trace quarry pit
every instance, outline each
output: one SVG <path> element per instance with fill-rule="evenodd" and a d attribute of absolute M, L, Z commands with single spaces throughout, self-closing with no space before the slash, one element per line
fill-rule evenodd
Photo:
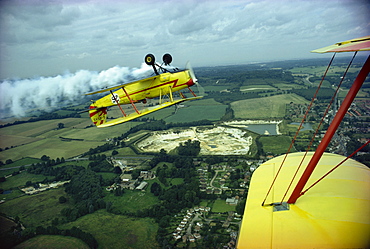
<path fill-rule="evenodd" d="M 244 129 L 214 125 L 213 127 L 192 127 L 185 129 L 171 129 L 164 131 L 159 131 L 151 132 L 148 137 L 138 142 L 136 145 L 142 152 L 158 152 L 162 149 L 169 153 L 170 152 L 178 147 L 180 143 L 183 143 L 190 139 L 192 141 L 196 140 L 200 142 L 201 150 L 200 155 L 250 155 L 250 147 L 253 142 L 253 140 Z"/>

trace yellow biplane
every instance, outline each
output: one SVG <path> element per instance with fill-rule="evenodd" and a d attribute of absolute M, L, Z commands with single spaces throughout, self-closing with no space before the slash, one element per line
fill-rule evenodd
<path fill-rule="evenodd" d="M 145 56 L 145 63 L 153 67 L 155 75 L 151 77 L 131 82 L 85 94 L 89 95 L 106 92 L 110 92 L 110 94 L 95 101 L 90 106 L 89 111 L 90 117 L 95 125 L 100 128 L 107 127 L 123 123 L 143 116 L 167 107 L 178 104 L 182 102 L 202 98 L 202 96 L 198 96 L 192 91 L 190 87 L 198 83 L 190 64 L 187 64 L 187 69 L 183 70 L 175 69 L 170 70 L 156 63 L 154 55 L 150 54 Z M 121 111 L 123 116 L 113 120 L 107 121 L 107 108 L 113 106 L 118 106 Z M 150 106 L 140 111 L 135 104 L 141 102 L 145 104 L 148 99 L 159 98 L 159 104 L 154 106 Z M 172 62 L 172 56 L 166 53 L 163 57 L 163 62 L 166 67 Z M 121 105 L 131 104 L 134 111 L 129 114 L 125 113 Z M 193 96 L 188 99 L 180 90 L 185 89 L 186 87 Z M 174 99 L 173 92 L 179 92 L 180 99 Z M 169 99 L 165 101 L 165 96 Z"/>

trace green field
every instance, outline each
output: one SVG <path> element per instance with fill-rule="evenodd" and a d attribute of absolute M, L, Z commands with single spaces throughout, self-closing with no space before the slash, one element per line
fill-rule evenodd
<path fill-rule="evenodd" d="M 216 91 L 214 92 L 219 92 L 227 89 L 231 87 L 230 86 L 224 85 L 213 85 L 211 86 L 205 86 L 204 89 L 206 92 Z"/>
<path fill-rule="evenodd" d="M 245 92 L 260 92 L 270 90 L 276 90 L 276 88 L 270 85 L 249 85 L 245 86 L 241 86 L 240 88 L 240 91 Z"/>
<path fill-rule="evenodd" d="M 43 175 L 39 175 L 31 174 L 25 171 L 20 174 L 18 174 L 14 176 L 8 177 L 5 182 L 1 182 L 0 184 L 0 188 L 7 190 L 9 189 L 16 188 L 20 186 L 25 185 L 27 181 L 32 181 L 33 183 L 38 182 L 42 182 L 46 177 Z M 53 179 L 53 177 L 48 177 L 49 179 Z"/>
<path fill-rule="evenodd" d="M 11 148 L 0 152 L 0 160 L 4 161 L 8 159 L 17 160 L 28 156 L 38 158 L 44 155 L 47 155 L 54 159 L 58 157 L 70 158 L 86 152 L 90 149 L 106 143 L 106 138 L 110 138 L 121 135 L 134 126 L 140 124 L 140 122 L 131 122 L 121 125 L 114 126 L 107 129 L 94 127 L 84 128 L 92 124 L 90 118 L 65 118 L 67 119 L 50 120 L 46 120 L 35 122 L 27 123 L 1 128 L 0 133 L 0 148 Z M 66 127 L 62 129 L 57 129 L 58 123 L 63 123 Z M 75 140 L 69 140 L 61 139 L 61 137 Z"/>
<path fill-rule="evenodd" d="M 273 86 L 281 90 L 286 90 L 297 89 L 301 89 L 306 87 L 304 85 L 289 83 L 290 84 L 286 83 L 275 83 L 277 84 L 273 84 Z"/>
<path fill-rule="evenodd" d="M 298 74 L 301 73 L 315 75 L 322 76 L 327 68 L 327 66 L 312 66 L 308 67 L 296 67 L 292 69 L 288 70 L 295 74 L 298 73 Z M 330 76 L 338 75 L 339 73 L 341 76 L 346 69 L 346 67 L 344 66 L 331 66 L 329 70 L 327 75 Z M 354 73 L 359 71 L 359 68 L 353 67 L 351 68 L 350 68 L 348 72 L 352 72 Z M 329 60 L 328 58 L 328 62 L 329 64 Z"/>
<path fill-rule="evenodd" d="M 102 209 L 91 214 L 86 215 L 73 222 L 60 226 L 61 229 L 69 229 L 75 226 L 86 232 L 90 233 L 95 237 L 98 242 L 99 246 L 98 248 L 104 248 L 119 249 L 123 248 L 128 249 L 142 249 L 159 248 L 159 245 L 157 244 L 156 237 L 158 226 L 151 218 L 130 218 L 126 216 L 111 214 Z"/>
<path fill-rule="evenodd" d="M 195 121 L 206 120 L 215 121 L 220 119 L 225 113 L 225 111 L 227 107 L 227 105 L 219 105 L 201 106 L 197 106 L 193 105 L 195 106 L 191 106 L 184 108 L 180 108 L 175 115 L 172 115 L 164 120 L 168 123 L 191 122 Z"/>
<path fill-rule="evenodd" d="M 18 215 L 25 227 L 33 227 L 42 226 L 46 227 L 51 225 L 51 221 L 55 218 L 61 219 L 60 211 L 64 208 L 72 208 L 73 206 L 69 204 L 69 202 L 62 204 L 59 203 L 59 196 L 68 196 L 64 191 L 64 187 L 59 187 L 61 188 L 48 190 L 34 195 L 27 195 L 8 201 L 0 205 L 0 212 L 5 213 L 8 215 L 14 217 Z"/>
<path fill-rule="evenodd" d="M 288 149 L 291 143 L 292 138 L 288 137 L 290 136 L 285 136 L 282 135 L 278 136 L 263 136 L 259 138 L 260 143 L 262 143 L 263 151 L 266 153 L 271 153 L 275 155 L 279 155 L 287 152 Z M 294 146 L 291 150 L 291 152 L 296 152 Z"/>
<path fill-rule="evenodd" d="M 224 200 L 215 200 L 215 201 L 211 209 L 211 212 L 220 213 L 222 213 L 230 211 L 235 211 L 235 207 L 237 206 L 233 206 L 226 204 L 226 201 Z"/>
<path fill-rule="evenodd" d="M 129 190 L 125 189 L 124 192 L 123 196 L 116 196 L 112 193 L 108 193 L 103 199 L 107 202 L 112 202 L 112 206 L 113 210 L 117 210 L 123 212 L 135 212 L 138 210 L 142 210 L 148 208 L 153 205 L 157 203 L 158 203 L 158 198 L 156 197 L 148 190 L 144 192 L 139 191 L 135 190 Z"/>
<path fill-rule="evenodd" d="M 81 249 L 88 249 L 90 248 L 87 244 L 80 240 L 76 238 L 67 236 L 53 235 L 39 235 L 24 242 L 14 247 L 14 249 L 64 249 L 68 248 Z"/>
<path fill-rule="evenodd" d="M 284 118 L 286 109 L 286 104 L 293 103 L 305 104 L 309 102 L 302 97 L 295 94 L 285 94 L 283 95 L 278 95 L 267 97 L 253 99 L 249 99 L 232 102 L 231 106 L 234 111 L 235 118 L 256 119 L 265 119 Z"/>

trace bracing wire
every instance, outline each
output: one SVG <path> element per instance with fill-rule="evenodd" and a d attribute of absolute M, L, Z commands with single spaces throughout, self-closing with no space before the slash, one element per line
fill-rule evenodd
<path fill-rule="evenodd" d="M 284 157 L 280 166 L 266 195 L 262 203 L 262 205 L 263 207 L 268 196 L 271 191 L 274 184 L 284 164 L 287 157 L 290 152 L 301 129 L 309 111 L 311 109 L 312 105 L 315 100 L 323 82 L 330 67 L 335 57 L 336 53 L 334 53 L 329 63 L 323 76 L 309 105 L 296 132 L 294 137 Z"/>
<path fill-rule="evenodd" d="M 367 141 L 367 142 L 360 147 L 350 155 L 343 160 L 337 165 L 320 178 L 315 182 L 311 185 L 305 190 L 301 192 L 301 195 L 305 194 L 307 191 L 317 184 L 322 180 L 336 169 L 346 161 L 350 158 L 354 156 L 355 154 L 361 150 L 370 143 L 370 140 Z"/>
<path fill-rule="evenodd" d="M 338 92 L 345 78 L 348 71 L 352 64 L 354 59 L 357 54 L 357 50 L 353 56 L 346 69 L 333 95 L 330 102 L 327 107 L 323 115 L 317 128 L 314 133 L 310 142 L 306 150 L 304 155 L 301 160 L 299 166 L 298 166 L 288 187 L 282 198 L 280 203 L 282 203 L 288 192 L 299 170 L 302 165 L 304 160 L 314 141 L 318 133 L 320 128 L 323 123 L 325 118 L 329 111 L 333 102 L 334 102 Z"/>

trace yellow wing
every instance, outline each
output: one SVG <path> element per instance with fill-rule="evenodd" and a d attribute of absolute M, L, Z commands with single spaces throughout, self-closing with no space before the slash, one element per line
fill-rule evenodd
<path fill-rule="evenodd" d="M 370 49 L 370 36 L 366 36 L 364 37 L 358 38 L 341 42 L 322 48 L 311 51 L 312 52 L 318 53 L 339 52 L 363 51 L 369 51 Z"/>
<path fill-rule="evenodd" d="M 350 159 L 344 163 L 331 174 L 298 199 L 296 203 L 290 205 L 288 210 L 276 211 L 273 206 L 260 206 L 263 200 L 275 174 L 285 156 L 279 156 L 264 163 L 255 171 L 252 177 L 237 247 L 238 249 L 247 248 L 369 248 L 370 242 L 370 218 L 369 214 L 370 202 L 370 169 L 357 161 Z M 295 171 L 303 156 L 303 152 L 289 154 L 266 203 L 273 203 L 280 202 Z M 313 183 L 345 158 L 339 155 L 324 153 L 309 181 L 307 187 Z M 303 165 L 307 164 L 314 153 L 310 152 L 305 159 Z M 304 169 L 302 168 L 297 175 L 301 175 Z M 298 180 L 293 181 L 293 187 Z M 287 196 L 291 193 L 291 189 Z"/>
<path fill-rule="evenodd" d="M 187 98 L 183 99 L 175 100 L 171 102 L 165 102 L 161 104 L 155 106 L 149 107 L 140 111 L 140 113 L 136 113 L 136 112 L 129 114 L 123 117 L 112 120 L 107 122 L 103 122 L 99 123 L 94 122 L 98 128 L 102 128 L 120 124 L 126 122 L 127 122 L 140 117 L 151 113 L 170 106 L 186 101 L 198 99 L 202 98 L 202 95 L 198 97 Z M 94 115 L 97 116 L 99 115 Z"/>
<path fill-rule="evenodd" d="M 102 89 L 97 91 L 87 93 L 84 95 L 91 95 L 99 93 L 101 93 L 113 90 L 120 88 L 124 87 L 122 86 L 127 86 L 135 84 L 144 83 L 148 81 L 152 81 L 159 76 L 156 75 L 151 77 L 143 79 L 142 79 L 135 81 L 125 83 L 114 86 L 107 88 Z"/>

